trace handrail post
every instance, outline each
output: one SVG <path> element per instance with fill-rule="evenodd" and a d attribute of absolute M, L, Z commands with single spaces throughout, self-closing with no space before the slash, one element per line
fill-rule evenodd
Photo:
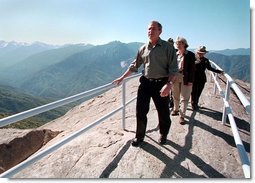
<path fill-rule="evenodd" d="M 216 91 L 217 87 L 216 85 L 217 79 L 217 74 L 212 73 L 212 75 L 214 75 L 215 80 L 214 85 L 214 89 L 213 94 L 216 95 Z"/>
<path fill-rule="evenodd" d="M 230 90 L 230 86 L 231 84 L 229 80 L 227 80 L 226 90 L 225 95 L 224 101 L 225 101 L 228 102 L 229 100 Z M 222 124 L 224 124 L 225 125 L 227 117 L 227 111 L 228 113 L 227 109 L 227 106 L 225 104 L 225 102 L 224 102 L 224 106 L 222 120 Z"/>
<path fill-rule="evenodd" d="M 210 74 L 209 81 L 210 83 L 213 82 L 213 72 L 208 72 L 210 73 L 209 76 Z"/>
<path fill-rule="evenodd" d="M 122 108 L 123 106 L 122 113 L 122 129 L 125 130 L 125 114 L 126 110 L 125 112 L 126 104 L 126 88 L 125 90 L 126 86 L 126 81 L 124 78 L 122 85 Z"/>

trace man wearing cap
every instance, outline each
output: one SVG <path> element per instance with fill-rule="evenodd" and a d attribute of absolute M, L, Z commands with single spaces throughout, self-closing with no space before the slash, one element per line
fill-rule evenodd
<path fill-rule="evenodd" d="M 155 105 L 158 113 L 159 125 L 159 130 L 161 135 L 159 139 L 159 144 L 165 144 L 167 140 L 167 136 L 169 132 L 171 124 L 170 116 L 169 111 L 169 97 L 168 97 L 171 87 L 173 81 L 178 70 L 176 57 L 176 53 L 174 47 L 159 37 L 162 31 L 162 25 L 156 21 L 151 21 L 148 27 L 148 34 L 149 42 L 143 45 L 139 50 L 135 59 L 131 64 L 127 70 L 122 76 L 112 82 L 118 85 L 126 77 L 130 75 L 133 72 L 137 72 L 139 68 L 142 64 L 144 68 L 140 79 L 140 83 L 137 94 L 136 115 L 137 120 L 136 135 L 132 142 L 132 146 L 137 147 L 143 143 L 146 131 L 147 121 L 147 114 L 149 111 L 150 99 L 152 98 Z"/>
<path fill-rule="evenodd" d="M 172 116 L 179 115 L 180 115 L 179 122 L 182 125 L 186 124 L 185 123 L 185 119 L 184 119 L 188 104 L 192 89 L 192 84 L 194 79 L 195 65 L 195 54 L 192 52 L 187 50 L 188 46 L 189 46 L 186 39 L 182 37 L 178 36 L 175 42 L 176 44 L 177 50 L 177 60 L 179 71 L 173 84 L 172 89 L 174 101 L 174 108 L 171 114 Z"/>
<path fill-rule="evenodd" d="M 205 69 L 207 69 L 213 72 L 223 74 L 223 71 L 216 69 L 211 67 L 209 60 L 205 57 L 204 57 L 207 52 L 208 54 L 208 51 L 206 51 L 206 47 L 204 46 L 199 46 L 196 50 L 196 54 L 195 69 L 196 67 L 194 81 L 193 83 L 191 97 L 192 108 L 193 110 L 197 110 L 198 108 L 198 104 L 200 96 L 203 90 L 204 86 L 206 82 L 206 78 Z"/>

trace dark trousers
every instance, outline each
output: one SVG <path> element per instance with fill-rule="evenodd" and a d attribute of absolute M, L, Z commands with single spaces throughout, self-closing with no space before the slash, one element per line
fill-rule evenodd
<path fill-rule="evenodd" d="M 160 134 L 163 135 L 167 136 L 169 132 L 170 126 L 171 124 L 169 108 L 169 96 L 165 97 L 161 97 L 160 95 L 160 91 L 162 88 L 167 82 L 167 78 L 165 78 L 160 81 L 151 81 L 146 78 L 143 75 L 140 79 L 140 84 L 138 90 L 137 98 L 136 113 L 137 121 L 136 138 L 141 139 L 145 137 L 147 122 L 147 115 L 149 111 L 150 101 L 151 97 L 152 98 L 156 107 L 158 114 L 158 115 Z"/>
<path fill-rule="evenodd" d="M 205 82 L 201 82 L 200 81 L 196 82 L 193 82 L 191 97 L 191 102 L 193 107 L 197 107 L 198 105 L 199 99 L 204 88 L 205 84 Z"/>

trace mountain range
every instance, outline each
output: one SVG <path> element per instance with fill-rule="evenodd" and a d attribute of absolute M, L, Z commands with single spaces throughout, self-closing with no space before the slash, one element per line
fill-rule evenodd
<path fill-rule="evenodd" d="M 27 93 L 15 88 L 9 86 L 1 85 L 0 86 L 0 118 L 2 118 L 27 110 L 40 106 L 41 106 L 49 103 L 53 101 L 48 100 L 38 97 L 27 94 Z M 66 107 L 61 107 L 38 115 L 21 121 L 17 123 L 6 126 L 9 127 L 13 127 L 22 129 L 38 127 L 47 122 L 61 116 L 67 111 L 69 110 L 69 107 L 64 106 Z"/>
<path fill-rule="evenodd" d="M 23 89 L 33 95 L 41 96 L 53 99 L 58 99 L 72 95 L 98 86 L 110 81 L 122 73 L 126 69 L 123 65 L 123 62 L 130 62 L 134 57 L 141 43 L 134 43 L 126 44 L 116 41 L 108 44 L 96 46 L 88 45 L 72 45 L 49 50 L 34 54 L 2 71 L 0 75 L 0 83 Z"/>
<path fill-rule="evenodd" d="M 250 55 L 251 51 L 250 48 L 240 48 L 236 49 L 230 49 L 218 50 L 214 50 L 210 51 L 210 52 L 222 54 L 227 56 L 238 55 Z"/>
<path fill-rule="evenodd" d="M 56 48 L 59 46 L 50 45 L 43 43 L 39 42 L 35 42 L 30 44 L 26 43 L 21 43 L 13 41 L 10 42 L 0 41 L 0 58 L 1 62 L 0 71 L 2 71 L 13 65 L 22 61 L 28 57 L 37 53 Z"/>
<path fill-rule="evenodd" d="M 118 41 L 114 41 L 107 44 L 94 46 L 89 44 L 75 44 L 59 46 L 55 45 L 50 45 L 38 42 L 29 44 L 25 43 L 10 42 L 0 41 L 0 78 L 1 90 L 7 93 L 12 93 L 12 102 L 3 99 L 7 96 L 1 93 L 0 100 L 3 101 L 1 111 L 3 115 L 12 114 L 16 112 L 15 105 L 28 102 L 26 106 L 34 107 L 37 100 L 41 104 L 47 101 L 51 101 L 63 98 L 110 82 L 114 79 L 122 74 L 136 55 L 138 49 L 143 43 L 136 42 L 132 43 L 122 43 Z M 237 49 L 231 50 L 211 51 L 206 55 L 234 78 L 250 82 L 250 54 L 250 49 Z M 27 109 L 24 105 L 19 111 Z M 46 100 L 42 103 L 41 99 Z M 26 100 L 30 98 L 33 100 Z"/>
<path fill-rule="evenodd" d="M 213 61 L 224 70 L 224 72 L 229 74 L 233 79 L 239 79 L 246 82 L 250 82 L 251 78 L 250 79 L 251 73 L 251 69 L 250 65 L 251 65 L 250 59 L 250 55 L 232 55 L 228 56 L 221 54 L 212 52 L 207 54 L 207 58 L 208 58 Z"/>

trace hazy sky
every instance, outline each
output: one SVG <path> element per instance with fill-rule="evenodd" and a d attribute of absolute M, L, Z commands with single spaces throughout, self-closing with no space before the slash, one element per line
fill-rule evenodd
<path fill-rule="evenodd" d="M 118 40 L 122 42 L 147 42 L 147 25 L 152 20 L 158 20 L 163 26 L 162 39 L 175 38 L 179 35 L 185 37 L 188 41 L 190 48 L 195 48 L 201 45 L 206 45 L 209 50 L 216 50 L 230 48 L 250 48 L 250 0 L 0 0 L 0 40 L 10 41 L 14 40 L 20 42 L 30 42 L 39 41 L 54 44 L 77 43 L 90 43 L 95 45 L 107 43 L 111 41 Z"/>

